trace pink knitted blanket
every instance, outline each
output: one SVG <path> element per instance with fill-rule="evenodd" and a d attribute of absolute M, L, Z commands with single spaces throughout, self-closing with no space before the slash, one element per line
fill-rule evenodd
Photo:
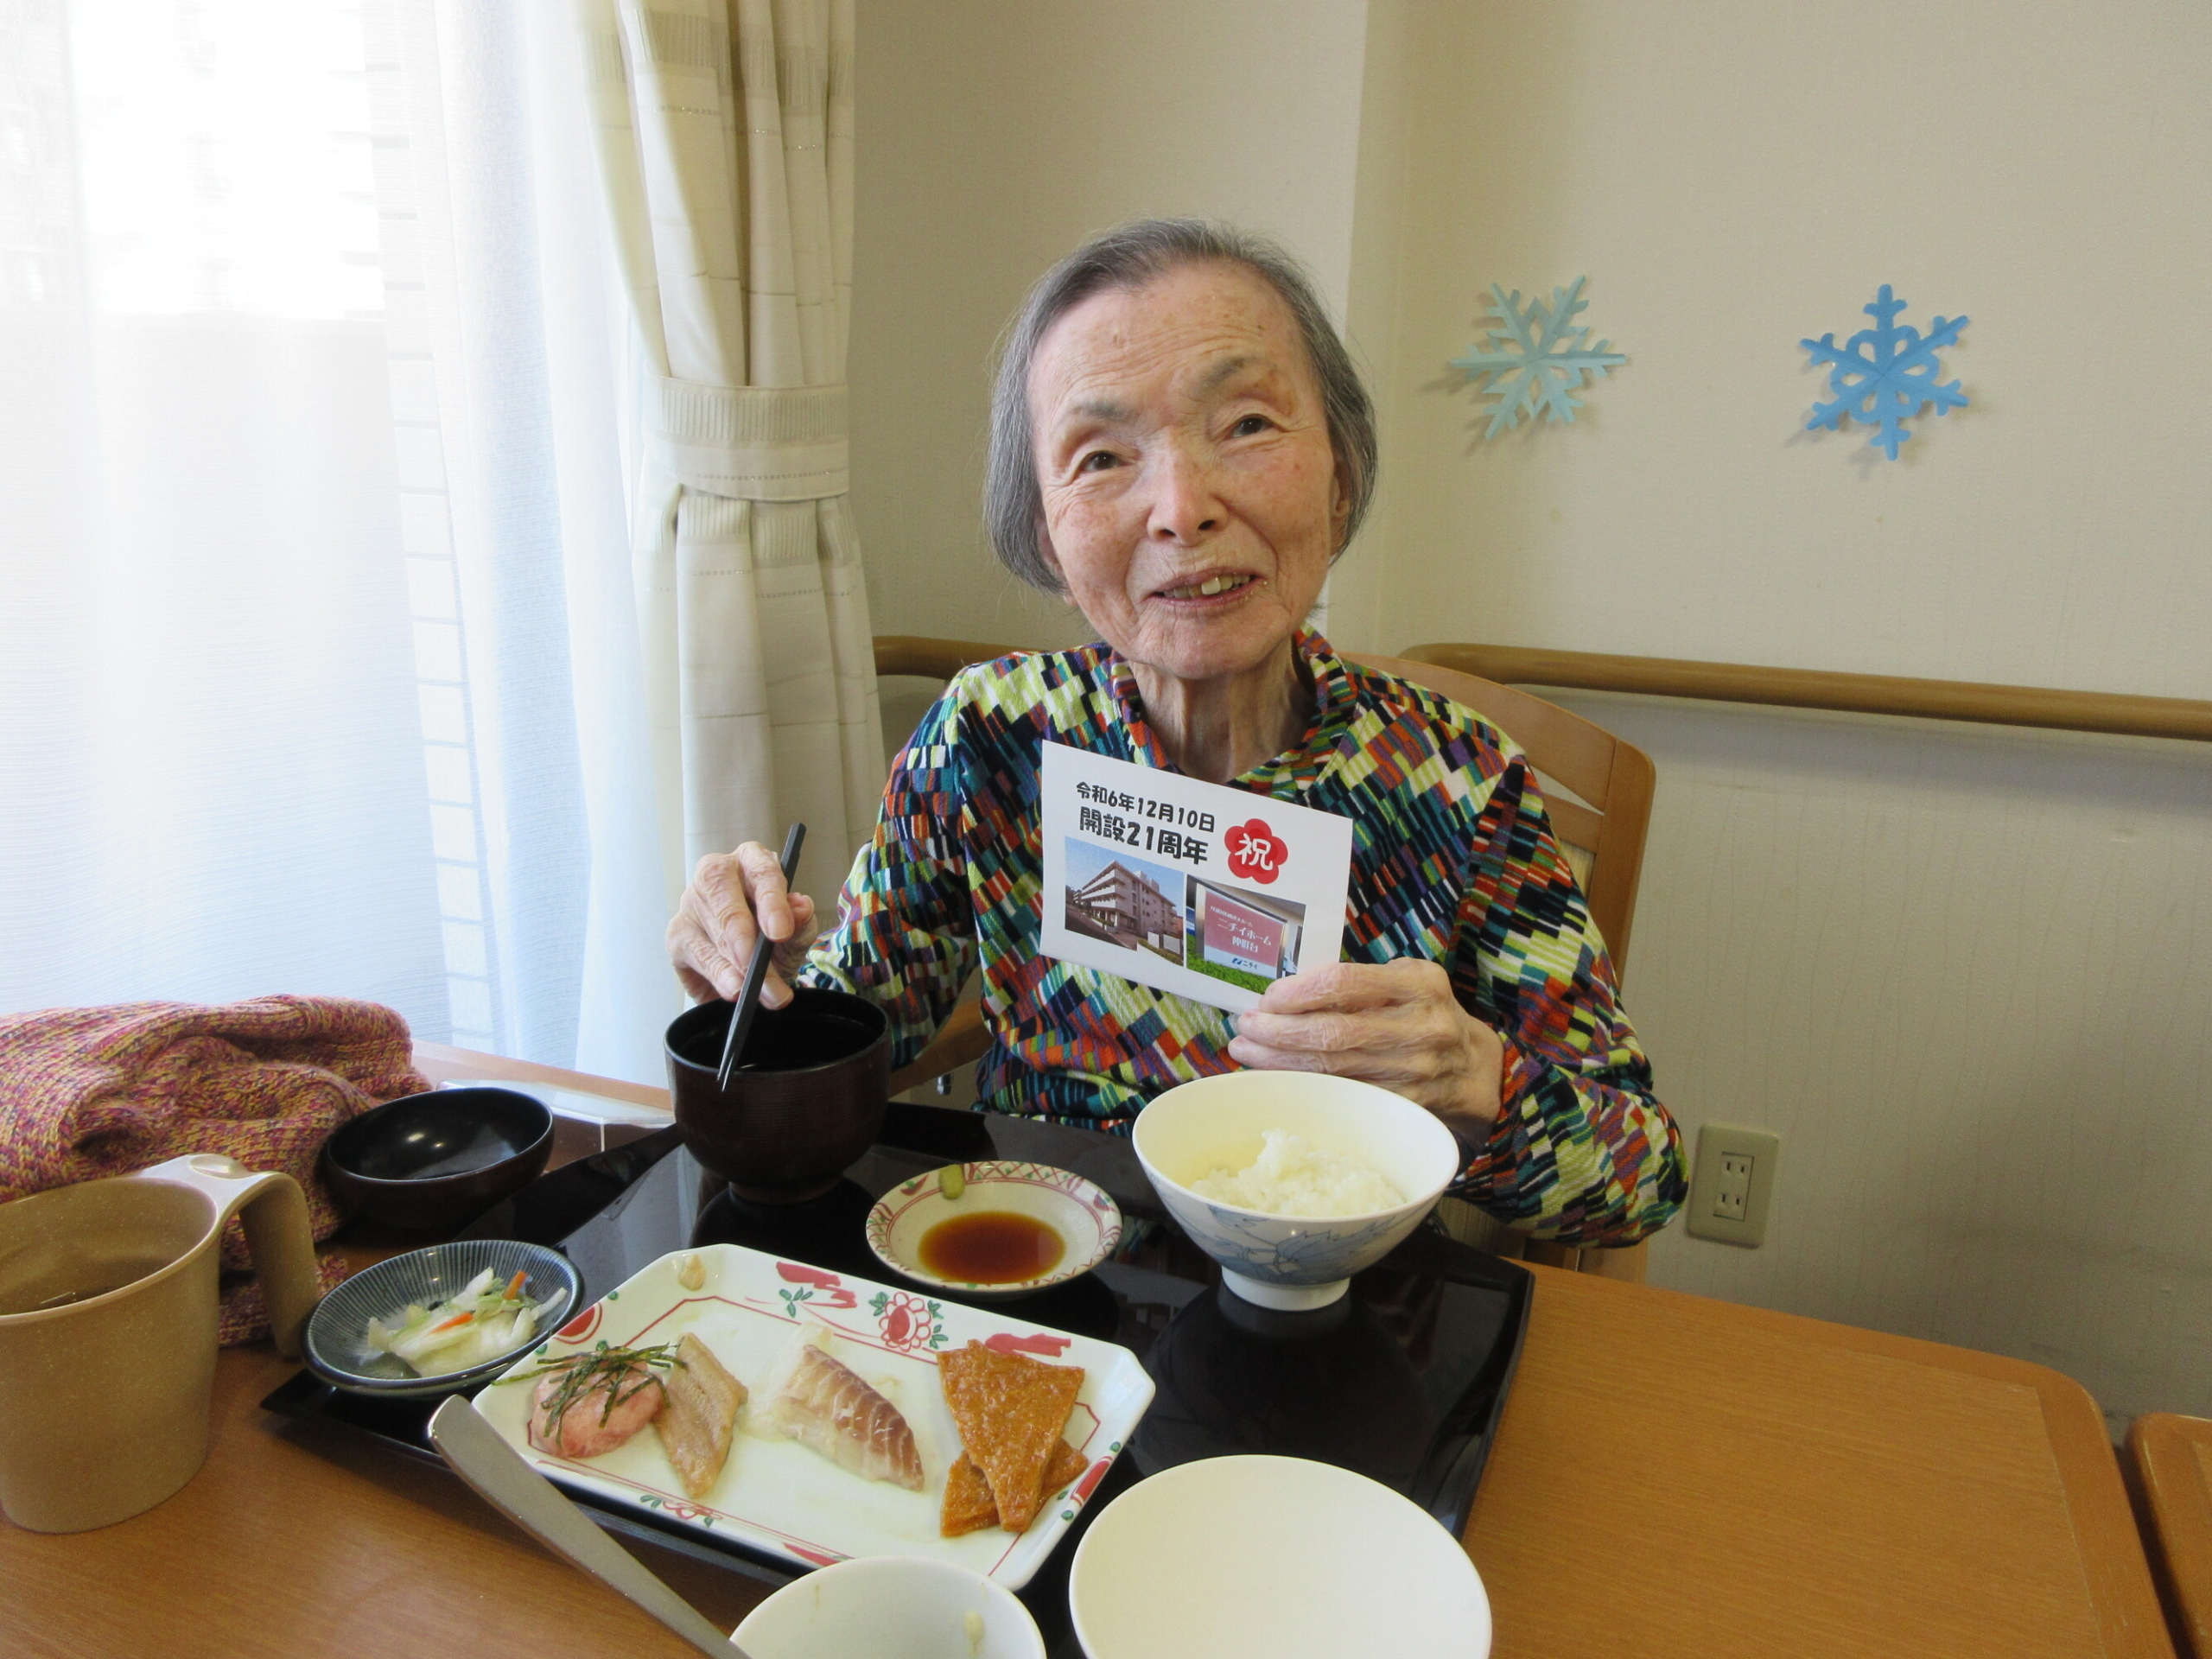
<path fill-rule="evenodd" d="M 315 1170 L 321 1146 L 337 1127 L 381 1101 L 429 1087 L 412 1068 L 410 1033 L 400 1014 L 376 1004 L 334 998 L 274 996 L 223 1006 L 149 1002 L 0 1016 L 0 1202 L 63 1184 L 122 1174 L 191 1152 L 226 1153 L 252 1170 L 289 1173 L 306 1191 L 315 1238 L 326 1238 L 342 1219 Z M 244 1340 L 259 1302 L 257 1287 L 226 1299 L 225 1341 Z M 245 1266 L 242 1234 L 234 1223 L 223 1244 L 226 1267 Z M 343 1276 L 334 1261 L 325 1262 L 327 1281 Z"/>

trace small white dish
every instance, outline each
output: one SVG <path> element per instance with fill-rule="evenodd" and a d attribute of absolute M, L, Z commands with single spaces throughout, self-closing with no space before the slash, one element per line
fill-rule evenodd
<path fill-rule="evenodd" d="M 1166 1090 L 1147 1105 L 1132 1129 L 1133 1146 L 1162 1204 L 1179 1227 L 1222 1267 L 1224 1287 L 1260 1306 L 1294 1312 L 1328 1306 L 1344 1295 L 1351 1275 L 1380 1260 L 1408 1235 L 1436 1202 L 1461 1166 L 1458 1141 L 1438 1118 L 1414 1103 L 1371 1084 L 1323 1074 L 1243 1070 L 1198 1079 Z M 1400 1206 L 1364 1215 L 1321 1219 L 1274 1215 L 1210 1200 L 1186 1185 L 1219 1168 L 1245 1169 L 1257 1158 L 1267 1129 L 1287 1129 L 1321 1149 L 1358 1160 L 1378 1172 L 1407 1198 Z"/>
<path fill-rule="evenodd" d="M 620 1501 L 703 1535 L 735 1539 L 801 1567 L 826 1567 L 851 1557 L 923 1556 L 950 1562 L 1014 1590 L 1025 1586 L 1082 1510 L 1151 1403 L 1155 1387 L 1134 1353 L 1112 1343 L 1051 1330 L 1013 1317 L 727 1243 L 664 1255 L 591 1305 L 474 1398 L 476 1408 L 531 1465 L 565 1487 Z M 683 1488 L 656 1433 L 647 1430 L 604 1456 L 576 1460 L 532 1446 L 526 1426 L 531 1388 L 520 1384 L 544 1360 L 592 1349 L 677 1341 L 687 1331 L 696 1335 L 734 1376 L 756 1394 L 768 1383 L 795 1341 L 816 1337 L 905 1416 L 916 1438 L 925 1489 L 915 1492 L 861 1478 L 794 1440 L 760 1438 L 746 1406 L 727 1465 L 710 1491 L 695 1498 Z M 971 1341 L 1085 1370 L 1064 1436 L 1086 1459 L 1086 1471 L 1044 1505 L 1025 1535 L 990 1528 L 948 1539 L 939 1534 L 944 1474 L 962 1449 L 937 1370 L 938 1357 Z"/>
<path fill-rule="evenodd" d="M 896 1186 L 873 1207 L 865 1223 L 866 1241 L 879 1260 L 904 1277 L 981 1301 L 1022 1296 L 1077 1277 L 1107 1259 L 1120 1244 L 1122 1217 L 1114 1199 L 1096 1185 L 1065 1169 L 1037 1164 L 993 1160 L 960 1165 L 964 1187 L 957 1200 L 943 1196 L 941 1171 L 932 1171 Z M 922 1265 L 920 1243 L 932 1228 L 957 1216 L 1008 1211 L 1042 1223 L 1061 1237 L 1065 1253 L 1050 1271 L 1017 1282 L 981 1283 L 944 1277 Z"/>
<path fill-rule="evenodd" d="M 947 1562 L 911 1555 L 849 1560 L 809 1573 L 776 1592 L 755 1607 L 732 1636 L 751 1659 L 816 1659 L 897 1655 L 901 1659 L 1046 1659 L 1046 1648 L 1038 1627 L 1019 1599 L 997 1583 Z"/>
<path fill-rule="evenodd" d="M 1239 1454 L 1182 1464 L 1142 1480 L 1102 1510 L 1077 1547 L 1071 1567 L 1070 1600 L 1075 1630 L 1087 1659 L 1339 1659 L 1347 1655 L 1423 1656 L 1423 1659 L 1485 1659 L 1491 1648 L 1491 1618 L 1484 1585 L 1459 1541 L 1415 1504 L 1378 1482 L 1333 1465 L 1283 1457 Z"/>

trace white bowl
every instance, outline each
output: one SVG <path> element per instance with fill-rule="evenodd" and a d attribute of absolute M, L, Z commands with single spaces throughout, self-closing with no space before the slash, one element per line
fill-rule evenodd
<path fill-rule="evenodd" d="M 1351 1655 L 1421 1656 L 1422 1659 L 1484 1659 L 1491 1649 L 1491 1615 L 1483 1584 L 1459 1541 L 1419 1507 L 1380 1483 L 1333 1465 L 1275 1456 L 1237 1455 L 1182 1464 L 1142 1480 L 1098 1513 L 1071 1564 L 1070 1601 L 1075 1630 L 1087 1659 L 1334 1659 Z"/>
<path fill-rule="evenodd" d="M 1041 1164 L 994 1160 L 961 1165 L 965 1186 L 959 1200 L 947 1200 L 941 1192 L 940 1172 L 933 1170 L 899 1185 L 877 1202 L 865 1221 L 864 1236 L 872 1250 L 888 1268 L 908 1279 L 957 1293 L 967 1300 L 984 1301 L 1024 1295 L 1079 1276 L 1110 1255 L 1122 1238 L 1122 1218 L 1118 1207 L 1103 1189 L 1071 1172 Z M 1058 1235 L 1065 1247 L 1060 1261 L 1045 1274 L 1020 1281 L 985 1284 L 943 1278 L 921 1264 L 920 1240 L 934 1225 L 959 1215 L 996 1211 L 1019 1213 L 1045 1224 Z"/>
<path fill-rule="evenodd" d="M 1027 1611 L 1011 1592 L 971 1571 L 944 1561 L 908 1556 L 880 1556 L 850 1560 L 809 1573 L 760 1602 L 733 1633 L 733 1640 L 753 1659 L 1046 1659 L 1044 1640 Z M 980 1644 L 971 1637 L 969 1614 L 976 1614 L 982 1626 Z"/>
<path fill-rule="evenodd" d="M 1326 1306 L 1344 1295 L 1351 1275 L 1380 1260 L 1417 1225 L 1459 1170 L 1460 1153 L 1453 1135 L 1430 1112 L 1394 1093 L 1365 1083 L 1313 1073 L 1244 1071 L 1198 1079 L 1169 1090 L 1148 1103 L 1136 1119 L 1132 1137 L 1135 1151 L 1161 1202 L 1185 1232 L 1221 1265 L 1226 1287 L 1262 1306 L 1294 1311 Z M 1408 1197 L 1396 1208 L 1349 1217 L 1309 1218 L 1271 1215 L 1206 1199 L 1185 1185 L 1219 1168 L 1243 1169 L 1257 1157 L 1268 1129 L 1287 1129 L 1320 1148 L 1366 1163 Z"/>

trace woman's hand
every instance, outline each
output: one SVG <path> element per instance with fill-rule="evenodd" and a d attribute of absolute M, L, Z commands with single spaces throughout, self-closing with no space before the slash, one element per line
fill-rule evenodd
<path fill-rule="evenodd" d="M 687 992 L 698 1001 L 716 995 L 733 1001 L 740 995 L 756 938 L 762 932 L 777 943 L 760 997 L 764 1006 L 780 1008 L 791 1000 L 789 979 L 803 962 L 817 932 L 816 906 L 809 896 L 787 890 L 777 853 L 761 843 L 748 842 L 728 855 L 709 855 L 700 861 L 665 935 L 671 958 Z"/>
<path fill-rule="evenodd" d="M 1427 960 L 1405 959 L 1386 964 L 1336 963 L 1274 982 L 1254 1010 L 1237 1016 L 1230 1056 L 1249 1068 L 1321 1071 L 1378 1084 L 1422 1105 L 1478 1144 L 1485 1139 L 1500 1109 L 1504 1045 L 1495 1031 L 1458 1005 L 1445 969 Z"/>

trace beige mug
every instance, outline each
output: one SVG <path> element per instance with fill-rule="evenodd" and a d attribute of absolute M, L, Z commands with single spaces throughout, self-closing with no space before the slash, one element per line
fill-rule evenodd
<path fill-rule="evenodd" d="M 0 1510 L 18 1526 L 43 1532 L 73 1532 L 113 1523 L 155 1506 L 186 1484 L 205 1460 L 218 1332 L 219 1243 L 225 1223 L 239 1211 L 280 1352 L 293 1357 L 319 1292 L 306 1199 L 296 1182 L 284 1173 L 252 1173 L 227 1156 L 189 1154 L 127 1176 L 60 1187 L 0 1205 Z"/>

